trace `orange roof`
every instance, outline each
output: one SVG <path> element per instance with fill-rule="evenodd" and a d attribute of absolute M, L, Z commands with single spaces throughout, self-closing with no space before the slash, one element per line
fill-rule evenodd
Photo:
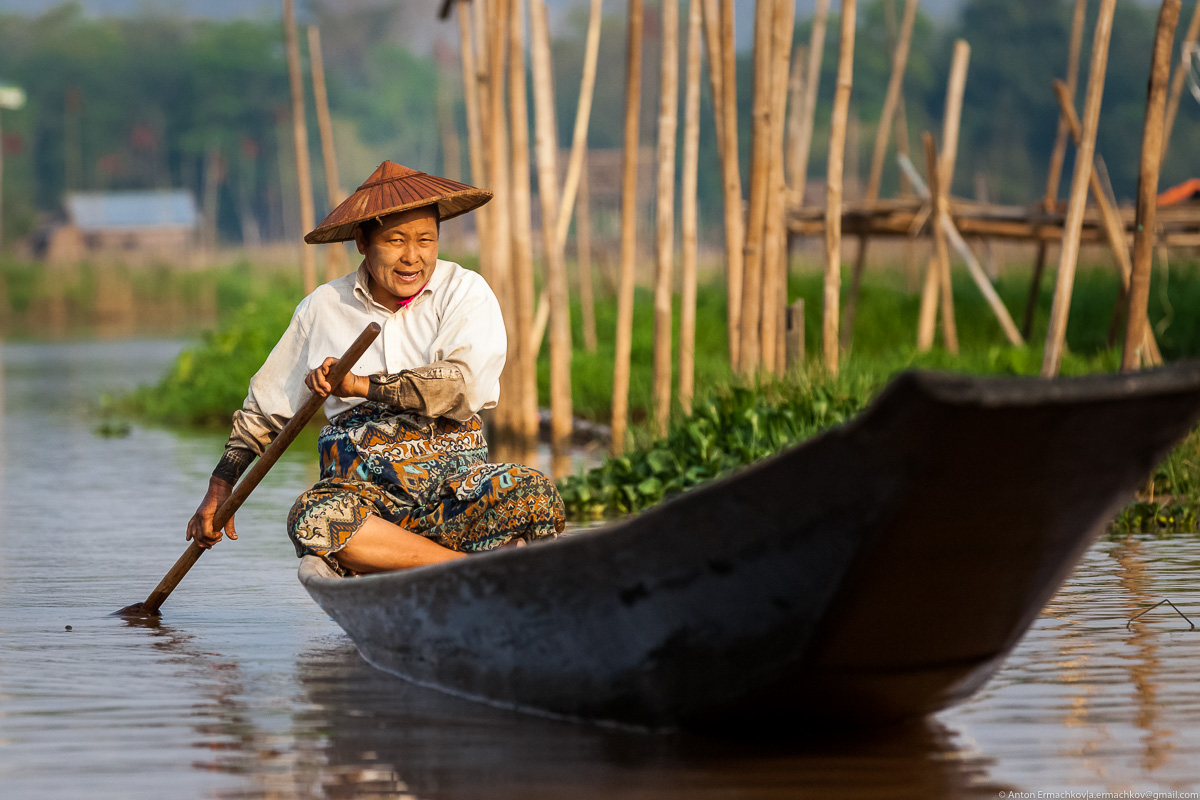
<path fill-rule="evenodd" d="M 1179 185 L 1166 190 L 1157 197 L 1157 204 L 1161 206 L 1172 205 L 1187 201 L 1200 196 L 1200 178 L 1192 178 Z"/>

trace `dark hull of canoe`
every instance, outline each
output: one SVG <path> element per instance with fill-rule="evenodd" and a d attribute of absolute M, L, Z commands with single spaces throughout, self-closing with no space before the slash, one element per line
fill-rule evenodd
<path fill-rule="evenodd" d="M 926 714 L 966 698 L 993 674 L 1092 541 L 1200 413 L 1200 364 L 1151 373 L 1068 380 L 982 380 L 917 373 L 902 375 L 857 420 L 800 446 L 619 523 L 527 548 L 504 550 L 402 573 L 339 580 L 316 558 L 303 559 L 299 577 L 320 606 L 347 631 L 369 663 L 412 681 L 498 704 L 573 718 L 655 727 L 714 724 L 808 728 L 822 723 L 864 724 Z"/>

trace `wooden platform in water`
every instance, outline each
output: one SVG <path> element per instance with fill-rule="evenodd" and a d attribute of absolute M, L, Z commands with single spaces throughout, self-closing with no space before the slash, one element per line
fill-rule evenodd
<path fill-rule="evenodd" d="M 1040 207 L 1008 206 L 951 198 L 950 215 L 962 236 L 1037 242 L 1056 242 L 1062 239 L 1066 212 L 1065 203 L 1051 213 Z M 904 237 L 926 233 L 930 206 L 914 197 L 881 200 L 871 206 L 847 204 L 843 209 L 842 234 L 848 237 L 866 236 L 871 238 Z M 1157 211 L 1160 243 L 1170 247 L 1200 247 L 1200 203 L 1160 207 Z M 825 208 L 817 206 L 794 206 L 788 210 L 788 227 L 791 234 L 799 236 L 823 236 L 825 231 Z M 1106 239 L 1099 212 L 1090 206 L 1085 215 L 1081 238 L 1083 242 L 1104 243 Z M 1132 246 L 1135 208 L 1120 206 L 1119 211 Z"/>

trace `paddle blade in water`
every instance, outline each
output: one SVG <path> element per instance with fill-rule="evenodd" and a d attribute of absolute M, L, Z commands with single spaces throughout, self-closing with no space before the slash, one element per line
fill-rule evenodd
<path fill-rule="evenodd" d="M 118 616 L 136 618 L 154 618 L 161 617 L 161 612 L 156 609 L 152 611 L 146 610 L 142 601 L 134 604 L 130 605 L 112 613 L 111 616 Z"/>

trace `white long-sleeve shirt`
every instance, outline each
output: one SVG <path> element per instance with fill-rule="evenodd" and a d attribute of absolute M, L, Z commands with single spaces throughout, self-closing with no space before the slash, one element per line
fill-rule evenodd
<path fill-rule="evenodd" d="M 289 326 L 251 382 L 243 408 L 235 413 L 228 447 L 244 448 L 259 454 L 310 396 L 304 378 L 328 357 L 339 357 L 372 321 L 379 323 L 383 331 L 351 369 L 356 375 L 395 374 L 442 361 L 459 369 L 464 391 L 444 415 L 461 421 L 499 402 L 499 378 L 505 362 L 507 342 L 500 306 L 485 279 L 453 262 L 438 260 L 429 282 L 412 301 L 400 309 L 389 309 L 375 301 L 368 289 L 368 272 L 364 263 L 357 271 L 320 286 L 298 305 Z M 364 402 L 363 398 L 330 397 L 323 406 L 328 419 Z"/>

